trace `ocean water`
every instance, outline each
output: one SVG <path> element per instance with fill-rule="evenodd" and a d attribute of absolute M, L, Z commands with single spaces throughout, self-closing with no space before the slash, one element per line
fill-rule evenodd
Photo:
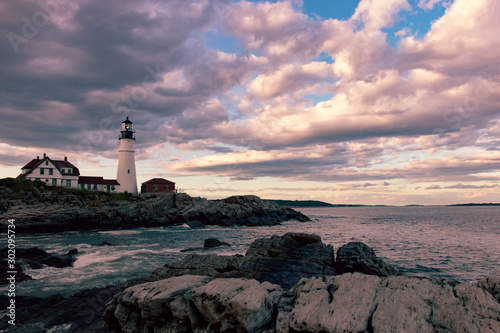
<path fill-rule="evenodd" d="M 500 275 L 500 207 L 461 207 L 427 206 L 423 207 L 363 207 L 331 208 L 304 208 L 299 210 L 311 218 L 311 222 L 288 221 L 278 226 L 254 227 L 209 227 L 202 229 L 191 229 L 185 225 L 167 228 L 158 228 L 115 231 L 67 232 L 56 234 L 46 234 L 16 235 L 17 246 L 23 248 L 37 246 L 49 252 L 63 254 L 74 248 L 80 252 L 72 268 L 48 268 L 27 271 L 35 280 L 17 283 L 17 295 L 46 296 L 57 293 L 68 296 L 80 290 L 114 284 L 131 278 L 147 276 L 156 268 L 192 253 L 225 255 L 244 254 L 251 242 L 258 238 L 289 232 L 302 232 L 318 234 L 325 243 L 334 245 L 335 250 L 351 241 L 362 241 L 374 249 L 378 256 L 407 274 L 412 275 L 448 278 L 471 282 L 485 276 Z M 181 249 L 202 247 L 204 239 L 214 237 L 231 244 L 233 246 L 182 253 Z M 112 246 L 97 246 L 103 242 L 109 242 Z"/>

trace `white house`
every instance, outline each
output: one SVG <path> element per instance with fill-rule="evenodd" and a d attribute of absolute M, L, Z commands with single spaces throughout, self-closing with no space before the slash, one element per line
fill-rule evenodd
<path fill-rule="evenodd" d="M 103 177 L 91 177 L 81 176 L 78 168 L 68 161 L 66 156 L 63 160 L 52 160 L 45 153 L 41 160 L 38 156 L 27 164 L 21 168 L 22 172 L 17 178 L 18 179 L 36 180 L 44 182 L 48 185 L 53 186 L 59 186 L 71 188 L 75 188 L 98 191 L 113 192 L 119 187 L 119 183 L 115 180 L 103 179 Z"/>
<path fill-rule="evenodd" d="M 68 162 L 66 157 L 62 160 L 51 160 L 45 153 L 42 160 L 38 157 L 22 167 L 22 173 L 16 178 L 19 179 L 36 180 L 45 182 L 47 185 L 68 187 L 73 188 L 77 188 L 80 173 L 77 167 L 75 167 L 72 163 Z"/>

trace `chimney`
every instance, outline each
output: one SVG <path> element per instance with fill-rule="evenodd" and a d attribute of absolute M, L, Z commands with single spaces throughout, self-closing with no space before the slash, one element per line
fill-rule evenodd
<path fill-rule="evenodd" d="M 46 153 L 44 153 L 43 157 L 46 158 Z"/>
<path fill-rule="evenodd" d="M 39 160 L 39 156 L 37 156 L 37 160 Z"/>
<path fill-rule="evenodd" d="M 64 157 L 64 161 L 67 161 L 67 157 Z"/>

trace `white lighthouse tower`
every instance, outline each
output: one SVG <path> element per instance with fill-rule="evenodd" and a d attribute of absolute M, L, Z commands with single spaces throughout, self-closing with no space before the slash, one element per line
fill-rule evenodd
<path fill-rule="evenodd" d="M 135 138 L 133 128 L 133 123 L 127 118 L 122 124 L 121 132 L 119 138 L 120 142 L 118 167 L 117 174 L 117 182 L 120 184 L 119 189 L 120 192 L 126 192 L 136 194 L 137 192 L 137 185 L 134 152 L 134 144 Z"/>

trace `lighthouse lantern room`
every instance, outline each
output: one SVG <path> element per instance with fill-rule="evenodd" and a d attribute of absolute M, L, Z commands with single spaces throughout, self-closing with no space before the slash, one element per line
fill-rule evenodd
<path fill-rule="evenodd" d="M 119 184 L 119 191 L 137 194 L 137 185 L 135 164 L 134 151 L 135 132 L 133 129 L 133 123 L 127 118 L 122 124 L 121 132 L 119 138 L 120 142 L 118 167 L 117 174 L 117 181 Z"/>

